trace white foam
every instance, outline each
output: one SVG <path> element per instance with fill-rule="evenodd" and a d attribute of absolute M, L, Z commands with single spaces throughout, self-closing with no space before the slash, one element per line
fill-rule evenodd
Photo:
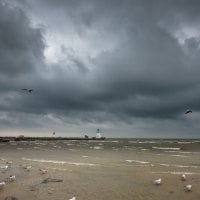
<path fill-rule="evenodd" d="M 146 143 L 150 144 L 154 144 L 158 142 L 152 141 L 144 141 L 142 142 L 137 142 L 141 144 L 146 144 Z"/>
<path fill-rule="evenodd" d="M 66 164 L 80 166 L 97 166 L 100 164 L 85 163 L 70 162 L 64 161 L 51 160 L 37 159 L 22 158 L 22 160 L 32 161 L 36 162 L 47 163 L 62 164 Z"/>
<path fill-rule="evenodd" d="M 176 148 L 162 147 L 152 147 L 152 149 L 165 150 L 174 150 L 179 151 L 180 149 L 181 148 Z"/>
<path fill-rule="evenodd" d="M 34 147 L 34 149 L 40 149 L 40 147 Z"/>
<path fill-rule="evenodd" d="M 93 149 L 100 150 L 98 149 L 102 149 L 102 147 L 96 146 L 94 146 Z"/>
<path fill-rule="evenodd" d="M 178 172 L 174 171 L 164 171 L 160 172 L 158 171 L 156 172 L 152 172 L 150 173 L 161 174 L 159 173 L 168 174 L 179 175 L 184 174 L 189 175 L 196 174 L 200 174 L 200 173 L 194 172 L 184 172 L 176 171 Z"/>
<path fill-rule="evenodd" d="M 142 164 L 146 164 L 150 163 L 146 161 L 134 160 L 127 160 L 125 161 L 130 163 L 134 162 Z"/>
<path fill-rule="evenodd" d="M 143 148 L 139 150 L 143 151 L 148 151 L 150 149 L 146 149 Z"/>
<path fill-rule="evenodd" d="M 184 158 L 189 156 L 181 155 L 171 155 L 169 156 L 180 157 L 184 157 Z"/>
<path fill-rule="evenodd" d="M 183 151 L 185 152 L 181 151 L 178 153 L 185 154 L 200 154 L 200 152 L 187 152 Z"/>
<path fill-rule="evenodd" d="M 168 167 L 172 167 L 183 168 L 200 168 L 197 166 L 192 166 L 186 165 L 172 164 L 159 164 L 159 165 Z"/>
<path fill-rule="evenodd" d="M 200 141 L 187 141 L 183 142 L 185 141 L 180 142 L 182 141 L 176 143 L 182 144 L 186 144 L 199 143 Z"/>

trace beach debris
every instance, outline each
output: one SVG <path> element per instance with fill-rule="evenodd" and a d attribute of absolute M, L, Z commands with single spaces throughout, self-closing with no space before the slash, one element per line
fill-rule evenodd
<path fill-rule="evenodd" d="M 162 179 L 160 178 L 155 180 L 154 181 L 155 186 L 156 185 L 160 185 L 162 181 Z"/>
<path fill-rule="evenodd" d="M 192 185 L 190 184 L 188 185 L 186 185 L 185 188 L 187 191 L 191 191 L 192 189 Z"/>
<path fill-rule="evenodd" d="M 5 187 L 6 183 L 3 181 L 4 182 L 0 182 L 0 190 L 1 190 Z"/>
<path fill-rule="evenodd" d="M 6 196 L 4 200 L 18 200 L 18 198 L 13 196 L 7 196 L 7 198 Z"/>
<path fill-rule="evenodd" d="M 41 183 L 45 183 L 44 184 L 51 182 L 63 182 L 63 180 L 61 179 L 49 178 L 44 179 Z"/>
<path fill-rule="evenodd" d="M 189 109 L 185 111 L 185 115 L 186 114 L 192 113 L 192 111 L 193 110 Z"/>
<path fill-rule="evenodd" d="M 73 196 L 73 197 L 68 200 L 76 200 L 76 197 Z"/>
<path fill-rule="evenodd" d="M 14 182 L 16 179 L 15 175 L 10 175 L 8 179 L 9 182 Z"/>
<path fill-rule="evenodd" d="M 186 180 L 186 175 L 184 174 L 181 175 L 181 180 L 184 181 Z"/>
<path fill-rule="evenodd" d="M 48 171 L 44 169 L 40 169 L 38 170 L 42 173 L 40 174 L 46 174 L 47 172 Z"/>

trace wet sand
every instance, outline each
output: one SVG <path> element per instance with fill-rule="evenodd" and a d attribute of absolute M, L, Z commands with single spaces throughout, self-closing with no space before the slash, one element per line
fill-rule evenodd
<path fill-rule="evenodd" d="M 11 174 L 15 174 L 16 178 L 15 182 L 7 182 L 5 187 L 0 192 L 0 200 L 4 200 L 8 196 L 14 196 L 20 200 L 42 200 L 46 199 L 51 200 L 63 200 L 69 199 L 75 196 L 77 200 L 103 200 L 107 199 L 120 200 L 124 199 L 129 200 L 137 199 L 146 200 L 167 200 L 180 199 L 184 200 L 188 199 L 195 200 L 200 198 L 200 175 L 199 156 L 198 152 L 194 153 L 187 157 L 177 157 L 173 155 L 188 155 L 187 151 L 183 152 L 169 152 L 150 150 L 144 150 L 144 144 L 138 149 L 132 143 L 129 147 L 123 144 L 123 150 L 119 148 L 122 144 L 113 143 L 107 150 L 105 143 L 93 144 L 92 149 L 90 143 L 83 148 L 80 148 L 80 144 L 68 145 L 68 149 L 58 148 L 59 144 L 55 149 L 41 148 L 42 144 L 39 149 L 32 148 L 35 144 L 28 149 L 24 149 L 24 146 L 20 145 L 22 149 L 19 149 L 4 147 L 0 154 L 0 166 L 7 165 L 6 162 L 12 160 L 12 163 L 7 170 L 0 169 L 0 181 L 6 180 Z M 154 185 L 153 181 L 158 178 L 162 178 L 162 185 Z M 188 184 L 192 184 L 192 192 L 185 191 L 184 186 Z M 55 182 L 41 183 L 48 178 L 52 178 L 50 180 L 62 180 L 62 182 Z M 185 172 L 187 178 L 186 181 L 181 181 L 180 175 Z M 24 166 L 32 165 L 30 171 L 27 171 Z M 39 169 L 46 169 L 47 173 L 43 175 Z M 96 146 L 102 147 L 95 149 Z"/>

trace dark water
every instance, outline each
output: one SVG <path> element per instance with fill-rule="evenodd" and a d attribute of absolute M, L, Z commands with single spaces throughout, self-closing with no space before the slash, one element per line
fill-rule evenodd
<path fill-rule="evenodd" d="M 9 195 L 13 195 L 20 199 L 69 199 L 74 196 L 78 199 L 100 199 L 158 199 L 198 199 L 200 195 L 198 188 L 200 187 L 200 140 L 172 140 L 138 139 L 107 139 L 103 141 L 44 141 L 0 143 L 0 181 L 3 181 L 12 174 L 16 174 L 16 180 L 12 183 L 6 182 L 6 186 L 0 192 L 0 200 Z M 62 180 L 62 182 L 50 182 L 46 184 L 40 183 L 46 178 L 50 178 Z M 153 185 L 153 181 L 158 178 L 162 178 L 162 184 L 158 186 Z M 183 187 L 188 184 L 192 184 L 192 191 L 187 193 Z M 184 173 L 187 177 L 187 181 L 182 182 L 179 176 Z M 40 169 L 48 170 L 46 174 L 41 174 Z M 31 170 L 23 169 L 27 166 L 31 166 Z M 8 170 L 2 169 L 8 164 Z M 10 164 L 5 162 L 13 162 Z"/>

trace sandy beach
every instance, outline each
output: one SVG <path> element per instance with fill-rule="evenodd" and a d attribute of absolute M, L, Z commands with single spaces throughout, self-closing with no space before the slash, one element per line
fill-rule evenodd
<path fill-rule="evenodd" d="M 0 200 L 4 200 L 9 196 L 13 196 L 20 200 L 41 200 L 45 199 L 54 200 L 59 200 L 70 199 L 74 196 L 79 200 L 93 200 L 114 199 L 120 200 L 125 199 L 129 200 L 136 199 L 146 200 L 185 199 L 198 199 L 200 195 L 199 186 L 200 188 L 200 168 L 199 153 L 196 148 L 196 143 L 192 147 L 190 142 L 189 144 L 175 143 L 178 149 L 174 150 L 175 144 L 163 142 L 155 143 L 140 141 L 131 142 L 128 140 L 118 142 L 110 140 L 105 142 L 80 142 L 74 141 L 64 142 L 58 141 L 50 144 L 47 142 L 34 142 L 30 143 L 24 142 L 16 142 L 1 145 L 0 162 L 0 181 L 6 181 L 5 187 L 0 190 Z M 161 178 L 163 183 L 156 185 L 152 182 L 157 178 Z M 7 181 L 10 175 L 16 175 L 16 180 L 12 182 Z M 186 191 L 185 186 L 191 183 L 192 189 L 190 192 Z M 186 175 L 186 180 L 182 182 L 181 177 L 182 173 Z M 185 148 L 187 150 L 179 150 L 180 145 Z M 3 169 L 3 166 L 8 166 L 8 169 Z M 155 150 L 153 146 L 160 148 Z M 43 174 L 41 170 L 47 170 Z M 194 147 L 194 149 L 188 149 Z"/>

